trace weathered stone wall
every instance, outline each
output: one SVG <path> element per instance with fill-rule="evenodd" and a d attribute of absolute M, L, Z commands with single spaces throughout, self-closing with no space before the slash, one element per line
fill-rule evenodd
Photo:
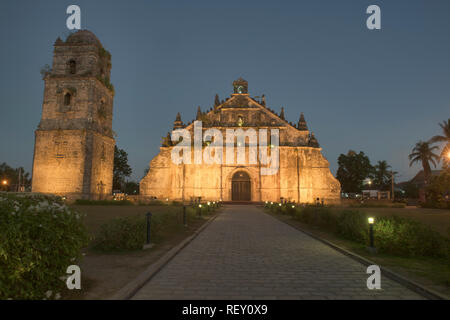
<path fill-rule="evenodd" d="M 83 193 L 83 180 L 85 161 L 86 156 L 85 151 L 86 132 L 78 130 L 37 130 L 35 136 L 35 146 L 33 167 L 32 192 L 63 194 L 79 194 Z"/>
<path fill-rule="evenodd" d="M 280 147 L 280 167 L 277 173 L 273 175 L 260 175 L 260 164 L 250 165 L 224 164 L 193 164 L 193 150 L 191 164 L 174 164 L 171 160 L 171 147 L 162 147 L 160 152 L 150 163 L 150 170 L 140 183 L 140 194 L 145 197 L 154 197 L 161 199 L 188 201 L 192 198 L 201 197 L 205 200 L 216 200 L 231 201 L 231 187 L 233 174 L 238 171 L 244 171 L 248 173 L 251 179 L 251 201 L 279 201 L 281 196 L 287 200 L 305 203 L 314 203 L 318 197 L 321 202 L 330 203 L 339 201 L 340 184 L 330 172 L 328 161 L 321 155 L 320 148 L 300 147 Z M 248 148 L 245 156 L 248 160 Z"/>
<path fill-rule="evenodd" d="M 154 197 L 165 199 L 189 201 L 193 198 L 201 197 L 205 200 L 217 200 L 230 201 L 232 197 L 232 176 L 239 171 L 244 171 L 250 176 L 251 194 L 251 201 L 280 201 L 280 197 L 293 202 L 314 203 L 318 199 L 327 203 L 340 201 L 340 184 L 331 174 L 328 161 L 322 156 L 317 140 L 308 130 L 303 114 L 297 125 L 286 121 L 283 114 L 278 115 L 272 110 L 265 107 L 265 98 L 261 103 L 247 95 L 246 80 L 240 79 L 232 84 L 244 87 L 243 93 L 236 94 L 237 88 L 230 98 L 206 112 L 197 111 L 197 118 L 202 124 L 202 134 L 211 127 L 218 130 L 222 133 L 224 145 L 226 143 L 229 130 L 243 130 L 245 134 L 253 130 L 258 136 L 256 143 L 260 146 L 259 135 L 261 129 L 267 129 L 267 145 L 271 144 L 270 135 L 273 130 L 279 130 L 279 169 L 274 175 L 262 175 L 259 159 L 254 163 L 249 163 L 248 146 L 251 142 L 246 137 L 246 163 L 237 164 L 237 140 L 233 153 L 234 163 L 228 164 L 225 147 L 223 151 L 222 164 L 194 164 L 193 157 L 194 151 L 191 147 L 191 164 L 176 165 L 171 160 L 172 143 L 166 139 L 159 153 L 150 163 L 150 169 L 147 175 L 141 180 L 140 193 L 143 197 Z M 185 128 L 190 132 L 191 140 L 195 139 L 194 132 L 195 123 L 190 123 L 184 126 L 178 114 L 173 128 Z"/>
<path fill-rule="evenodd" d="M 45 85 L 41 120 L 35 133 L 35 144 L 33 168 L 32 191 L 37 192 L 64 195 L 70 198 L 103 198 L 111 194 L 112 190 L 114 147 L 115 143 L 112 128 L 113 104 L 113 93 L 107 85 L 105 78 L 109 81 L 110 65 L 110 55 L 103 48 L 97 38 L 91 32 L 83 30 L 72 35 L 64 42 L 58 39 L 55 44 L 52 69 L 44 77 Z"/>

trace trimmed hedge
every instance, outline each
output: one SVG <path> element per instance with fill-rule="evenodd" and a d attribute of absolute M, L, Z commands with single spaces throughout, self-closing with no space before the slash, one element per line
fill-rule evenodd
<path fill-rule="evenodd" d="M 140 250 L 146 241 L 147 231 L 145 215 L 133 216 L 113 219 L 102 225 L 99 234 L 93 242 L 93 248 L 100 251 L 112 252 L 119 251 Z M 182 207 L 172 207 L 168 206 L 166 212 L 153 214 L 151 220 L 151 242 L 159 242 L 162 238 L 165 232 L 169 230 L 184 230 L 183 224 Z M 216 208 L 210 207 L 209 211 L 204 205 L 201 209 L 196 207 L 186 207 L 187 222 L 188 224 L 198 218 L 198 210 L 201 210 L 202 216 L 214 212 Z"/>
<path fill-rule="evenodd" d="M 132 217 L 116 218 L 112 219 L 107 223 L 102 225 L 98 236 L 94 242 L 94 248 L 101 251 L 128 250 L 132 250 L 141 249 L 146 239 L 146 221 L 144 216 L 130 216 Z"/>
<path fill-rule="evenodd" d="M 390 217 L 377 219 L 374 225 L 374 239 L 376 247 L 381 251 L 404 256 L 425 256 L 448 259 L 450 258 L 450 240 L 444 237 L 430 228 L 414 220 L 394 216 Z"/>
<path fill-rule="evenodd" d="M 339 212 L 337 219 L 337 233 L 344 238 L 358 242 L 362 243 L 366 243 L 368 238 L 368 229 L 369 227 L 366 215 L 363 214 L 358 211 L 350 210 L 344 210 Z"/>
<path fill-rule="evenodd" d="M 88 242 L 87 232 L 81 221 L 81 216 L 71 208 L 67 207 L 60 198 L 33 194 L 29 195 L 21 194 L 0 194 L 0 299 L 38 299 L 53 298 L 66 285 L 61 277 L 67 276 L 66 271 L 68 266 L 76 264 L 81 257 L 81 250 Z"/>
<path fill-rule="evenodd" d="M 129 200 L 92 200 L 82 199 L 78 199 L 73 203 L 76 205 L 111 205 L 124 206 L 133 205 L 133 203 Z"/>
<path fill-rule="evenodd" d="M 393 216 L 376 218 L 374 226 L 374 238 L 375 246 L 380 252 L 402 256 L 413 256 L 432 257 L 447 260 L 450 264 L 450 239 L 436 232 L 428 226 L 424 225 L 417 221 L 410 219 Z M 291 215 L 294 219 L 306 224 L 313 225 L 332 232 L 343 238 L 363 244 L 368 244 L 369 238 L 369 231 L 368 216 L 356 210 L 347 210 L 333 211 L 328 207 L 307 205 L 305 206 L 296 206 L 293 215 L 289 209 L 290 204 L 284 204 L 280 207 L 278 203 L 270 204 L 269 202 L 265 207 L 275 213 L 287 214 Z"/>

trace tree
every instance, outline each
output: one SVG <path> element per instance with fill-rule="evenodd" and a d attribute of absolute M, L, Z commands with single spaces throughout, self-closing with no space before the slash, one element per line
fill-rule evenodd
<path fill-rule="evenodd" d="M 436 146 L 430 146 L 429 142 L 418 141 L 412 151 L 413 152 L 409 155 L 410 165 L 411 167 L 414 163 L 419 162 L 422 164 L 425 179 L 425 183 L 427 183 L 431 176 L 431 172 L 430 161 L 436 168 L 436 161 L 439 161 L 439 156 L 432 152 L 439 148 Z"/>
<path fill-rule="evenodd" d="M 388 163 L 384 160 L 382 161 L 378 161 L 376 165 L 374 167 L 373 176 L 373 180 L 374 186 L 380 190 L 390 190 L 391 184 L 392 175 L 392 171 L 387 169 L 391 168 L 391 166 L 387 164 Z"/>
<path fill-rule="evenodd" d="M 439 208 L 450 209 L 450 203 L 449 199 L 450 191 L 450 168 L 446 168 L 437 176 L 431 178 L 429 183 L 426 187 L 426 201 L 425 206 L 430 207 Z"/>
<path fill-rule="evenodd" d="M 341 154 L 338 159 L 338 163 L 337 178 L 341 184 L 342 191 L 348 193 L 356 193 L 361 192 L 363 184 L 364 179 L 370 176 L 373 170 L 368 157 L 362 151 L 358 154 L 354 151 L 350 150 L 347 155 Z"/>
<path fill-rule="evenodd" d="M 440 142 L 444 142 L 444 146 L 441 152 L 440 157 L 444 164 L 444 166 L 448 166 L 450 163 L 450 119 L 446 120 L 439 124 L 439 125 L 442 129 L 442 135 L 437 135 L 431 138 L 429 142 L 432 143 Z"/>
<path fill-rule="evenodd" d="M 402 188 L 403 189 L 405 193 L 404 196 L 407 198 L 415 198 L 413 199 L 419 198 L 419 189 L 416 184 L 415 184 L 411 182 L 407 182 Z"/>
<path fill-rule="evenodd" d="M 128 163 L 128 155 L 123 149 L 119 149 L 116 145 L 115 147 L 114 154 L 114 158 L 113 181 L 113 190 L 124 190 L 125 177 L 131 176 L 132 170 Z"/>
<path fill-rule="evenodd" d="M 131 181 L 127 181 L 125 185 L 125 193 L 129 195 L 134 195 L 139 194 L 139 185 L 137 182 Z"/>
<path fill-rule="evenodd" d="M 31 183 L 30 174 L 25 171 L 23 167 L 13 168 L 3 162 L 0 166 L 0 181 L 7 181 L 6 186 L 0 185 L 0 189 L 10 191 L 19 191 L 19 187 L 22 186 L 26 190 L 31 188 Z"/>

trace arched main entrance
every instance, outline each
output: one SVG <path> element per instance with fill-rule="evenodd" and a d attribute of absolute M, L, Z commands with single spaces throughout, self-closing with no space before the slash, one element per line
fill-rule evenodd
<path fill-rule="evenodd" d="M 235 201 L 251 201 L 251 183 L 249 175 L 244 171 L 238 171 L 233 175 L 232 180 L 232 200 Z"/>

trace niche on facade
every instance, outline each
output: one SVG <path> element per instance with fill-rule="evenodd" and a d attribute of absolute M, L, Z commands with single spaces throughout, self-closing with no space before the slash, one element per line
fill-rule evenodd
<path fill-rule="evenodd" d="M 97 109 L 97 115 L 99 119 L 103 120 L 107 119 L 107 111 L 106 102 L 105 98 L 101 98 Z"/>
<path fill-rule="evenodd" d="M 66 88 L 64 89 L 59 91 L 58 102 L 59 100 L 59 111 L 62 112 L 66 112 L 71 111 L 73 110 L 75 95 L 76 97 L 76 89 L 74 88 Z"/>
<path fill-rule="evenodd" d="M 242 127 L 244 124 L 244 119 L 242 115 L 238 115 L 237 120 L 236 122 L 237 126 Z"/>

